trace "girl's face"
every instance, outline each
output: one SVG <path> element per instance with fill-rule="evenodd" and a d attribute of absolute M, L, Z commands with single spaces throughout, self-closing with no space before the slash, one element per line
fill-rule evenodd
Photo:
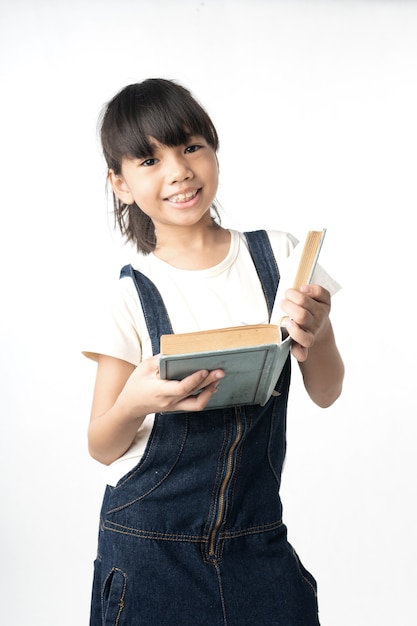
<path fill-rule="evenodd" d="M 193 226 L 209 215 L 210 207 L 216 195 L 218 184 L 218 163 L 216 154 L 202 136 L 192 136 L 186 144 L 172 147 L 164 145 L 152 140 L 153 154 L 145 158 L 124 159 L 122 163 L 121 174 L 117 175 L 110 169 L 109 176 L 114 192 L 123 203 L 130 204 L 135 202 L 152 220 L 156 229 L 166 226 Z"/>

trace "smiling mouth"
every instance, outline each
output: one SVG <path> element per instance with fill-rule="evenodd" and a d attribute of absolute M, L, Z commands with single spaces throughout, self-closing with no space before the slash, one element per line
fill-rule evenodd
<path fill-rule="evenodd" d="M 179 194 L 174 195 L 168 198 L 167 197 L 168 201 L 175 203 L 183 203 L 192 200 L 197 194 L 199 190 L 197 188 L 197 190 L 190 192 Z"/>

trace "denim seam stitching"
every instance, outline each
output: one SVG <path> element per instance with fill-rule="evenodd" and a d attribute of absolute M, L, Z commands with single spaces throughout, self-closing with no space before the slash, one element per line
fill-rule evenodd
<path fill-rule="evenodd" d="M 223 587 L 221 574 L 220 569 L 217 563 L 215 565 L 215 569 L 216 571 L 218 584 L 221 603 L 223 615 L 224 622 L 224 626 L 227 626 L 228 622 L 227 618 L 225 600 Z"/>
<path fill-rule="evenodd" d="M 227 540 L 228 539 L 239 538 L 237 537 L 252 535 L 254 534 L 268 532 L 277 529 L 283 525 L 282 519 L 273 522 L 267 523 L 243 529 L 232 531 L 225 531 L 223 534 L 223 539 Z"/>
<path fill-rule="evenodd" d="M 293 556 L 296 562 L 297 567 L 300 574 L 303 580 L 309 585 L 313 592 L 315 597 L 317 598 L 317 592 L 314 586 L 308 579 L 304 574 L 300 566 L 300 561 L 297 554 L 293 547 L 292 552 Z"/>
<path fill-rule="evenodd" d="M 140 538 L 151 539 L 157 539 L 169 541 L 188 542 L 194 543 L 205 542 L 208 538 L 204 536 L 186 534 L 182 535 L 178 533 L 167 533 L 159 531 L 153 531 L 125 526 L 112 522 L 105 522 L 105 529 L 112 532 L 116 532 L 121 534 L 134 535 Z"/>
<path fill-rule="evenodd" d="M 208 540 L 208 536 L 202 535 L 197 535 L 173 533 L 168 533 L 160 531 L 153 531 L 142 529 L 138 529 L 107 521 L 104 525 L 105 530 L 122 534 L 135 535 L 140 538 L 149 539 L 158 539 L 168 541 L 195 543 L 204 543 Z M 276 521 L 242 529 L 233 531 L 222 531 L 219 538 L 223 541 L 259 533 L 269 532 L 281 527 L 283 523 L 281 519 Z"/>

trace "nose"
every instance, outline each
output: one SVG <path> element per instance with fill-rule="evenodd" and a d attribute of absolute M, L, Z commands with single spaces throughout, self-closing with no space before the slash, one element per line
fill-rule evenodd
<path fill-rule="evenodd" d="M 169 183 L 172 184 L 185 181 L 191 179 L 193 175 L 191 168 L 184 155 L 172 155 L 167 164 L 167 178 Z"/>

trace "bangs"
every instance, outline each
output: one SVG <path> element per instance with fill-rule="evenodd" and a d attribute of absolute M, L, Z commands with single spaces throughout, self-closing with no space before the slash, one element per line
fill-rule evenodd
<path fill-rule="evenodd" d="M 169 110 L 165 105 L 159 109 L 154 103 L 151 107 L 143 108 L 140 116 L 135 111 L 133 117 L 128 121 L 121 136 L 121 142 L 125 148 L 125 155 L 140 158 L 152 155 L 154 150 L 154 140 L 161 144 L 172 147 L 187 143 L 191 135 L 200 135 L 205 137 L 209 143 L 213 144 L 210 134 L 198 118 L 183 109 L 176 111 L 172 104 Z"/>
<path fill-rule="evenodd" d="M 218 151 L 218 137 L 213 124 L 205 111 L 186 89 L 170 81 L 162 79 L 150 79 L 142 83 L 128 86 L 110 102 L 102 122 L 101 135 L 104 152 L 109 168 L 119 172 L 123 158 L 141 158 L 152 156 L 154 151 L 153 140 L 170 147 L 185 144 L 192 135 L 201 135 L 214 150 Z"/>

